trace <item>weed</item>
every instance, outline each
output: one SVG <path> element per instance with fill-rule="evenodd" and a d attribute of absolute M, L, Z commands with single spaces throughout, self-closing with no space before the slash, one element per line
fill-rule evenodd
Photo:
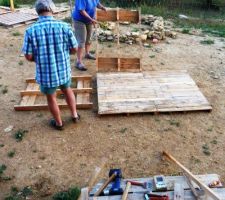
<path fill-rule="evenodd" d="M 2 94 L 4 94 L 8 93 L 8 86 L 4 86 L 2 90 Z"/>
<path fill-rule="evenodd" d="M 156 118 L 155 119 L 156 122 L 160 122 L 160 119 Z"/>
<path fill-rule="evenodd" d="M 140 30 L 137 28 L 133 28 L 131 32 L 138 32 Z"/>
<path fill-rule="evenodd" d="M 8 154 L 8 157 L 13 158 L 16 152 L 14 151 L 16 150 L 11 150 L 13 151 L 8 152 L 7 156 Z"/>
<path fill-rule="evenodd" d="M 180 122 L 178 122 L 174 120 L 170 120 L 170 125 L 177 126 L 175 127 L 180 127 Z"/>
<path fill-rule="evenodd" d="M 213 131 L 213 127 L 211 127 L 207 129 L 208 132 L 212 132 Z"/>
<path fill-rule="evenodd" d="M 1 148 L 5 146 L 4 144 L 0 144 L 0 148 Z"/>
<path fill-rule="evenodd" d="M 157 56 L 153 55 L 148 56 L 151 58 L 155 58 Z"/>
<path fill-rule="evenodd" d="M 42 113 L 38 113 L 40 114 L 35 115 L 39 118 L 43 117 L 43 114 Z"/>
<path fill-rule="evenodd" d="M 112 46 L 112 44 L 108 44 L 108 48 L 111 48 Z"/>
<path fill-rule="evenodd" d="M 6 169 L 7 167 L 7 166 L 3 164 L 1 165 L 0 166 L 0 178 Z"/>
<path fill-rule="evenodd" d="M 21 192 L 21 194 L 24 198 L 25 197 L 29 196 L 33 194 L 33 192 L 31 188 L 32 187 L 24 187 Z"/>
<path fill-rule="evenodd" d="M 17 187 L 13 186 L 11 188 L 11 193 L 15 195 L 16 194 L 20 191 L 19 190 Z"/>
<path fill-rule="evenodd" d="M 13 44 L 10 44 L 10 47 L 13 47 Z"/>
<path fill-rule="evenodd" d="M 127 128 L 122 128 L 120 131 L 120 133 L 125 133 L 127 130 Z"/>
<path fill-rule="evenodd" d="M 24 64 L 22 60 L 21 60 L 17 63 L 21 66 Z"/>
<path fill-rule="evenodd" d="M 60 192 L 56 193 L 53 197 L 53 200 L 77 200 L 79 197 L 81 192 L 79 188 L 76 187 L 72 187 L 74 188 L 70 188 L 68 191 Z"/>
<path fill-rule="evenodd" d="M 190 34 L 190 30 L 185 28 L 182 30 L 183 35 L 184 34 Z"/>
<path fill-rule="evenodd" d="M 12 35 L 15 36 L 20 36 L 21 34 L 21 33 L 17 31 L 18 32 L 13 32 Z"/>
<path fill-rule="evenodd" d="M 210 45 L 214 44 L 214 40 L 208 39 L 207 40 L 203 40 L 199 43 L 206 45 Z"/>
<path fill-rule="evenodd" d="M 201 147 L 203 148 L 203 153 L 208 156 L 212 154 L 211 153 L 207 144 L 205 144 Z"/>
<path fill-rule="evenodd" d="M 216 144 L 218 143 L 216 139 L 215 139 L 210 142 L 210 143 L 215 145 Z"/>
<path fill-rule="evenodd" d="M 95 50 L 91 50 L 90 52 L 91 54 L 95 54 L 96 51 Z"/>
<path fill-rule="evenodd" d="M 26 130 L 20 129 L 16 131 L 14 135 L 14 137 L 18 143 L 19 142 L 22 141 L 24 136 L 25 136 L 25 133 L 29 132 Z"/>

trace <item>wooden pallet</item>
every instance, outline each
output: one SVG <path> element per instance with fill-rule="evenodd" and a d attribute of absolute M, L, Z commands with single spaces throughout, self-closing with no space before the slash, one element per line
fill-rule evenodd
<path fill-rule="evenodd" d="M 97 57 L 96 63 L 97 67 L 97 72 L 114 72 L 119 71 L 124 72 L 128 71 L 131 72 L 140 72 L 141 70 L 141 62 L 139 58 L 115 58 L 117 57 L 112 58 L 108 57 Z"/>
<path fill-rule="evenodd" d="M 27 85 L 26 90 L 20 92 L 21 98 L 22 98 L 19 105 L 15 105 L 14 108 L 17 111 L 24 111 L 39 110 L 48 109 L 47 103 L 35 103 L 37 98 L 41 96 L 43 97 L 41 98 L 45 98 L 39 89 L 39 86 L 34 79 L 27 79 L 26 81 Z M 77 106 L 77 108 L 84 109 L 92 108 L 93 103 L 91 101 L 91 96 L 92 90 L 91 86 L 92 76 L 74 76 L 70 79 L 72 79 L 72 84 L 70 85 L 75 85 L 76 87 L 77 88 L 72 88 L 74 93 L 76 94 Z M 60 108 L 68 108 L 68 106 L 65 101 L 64 99 L 63 102 L 58 104 Z M 62 95 L 62 91 L 58 89 L 57 91 L 57 95 Z"/>
<path fill-rule="evenodd" d="M 12 12 L 10 10 L 10 8 L 2 6 L 0 6 L 0 15 L 8 13 Z"/>
<path fill-rule="evenodd" d="M 132 73 L 127 72 L 101 73 L 97 73 L 97 82 L 98 104 L 98 114 L 109 114 L 132 113 L 140 113 L 153 112 L 153 113 L 162 112 L 195 111 L 209 110 L 213 109 L 195 83 L 186 71 L 156 71 L 152 72 Z"/>
<path fill-rule="evenodd" d="M 195 199 L 192 192 L 191 193 L 190 187 L 187 182 L 187 181 L 184 176 L 165 176 L 165 180 L 167 184 L 168 187 L 166 192 L 157 192 L 155 191 L 155 187 L 153 183 L 153 177 L 146 178 L 126 179 L 122 179 L 121 184 L 121 186 L 124 190 L 126 186 L 126 182 L 129 180 L 141 182 L 147 182 L 151 184 L 152 186 L 151 190 L 155 193 L 158 194 L 165 194 L 169 195 L 170 199 L 174 199 L 174 197 L 175 183 L 179 183 L 184 190 L 185 190 L 184 195 L 184 199 L 182 200 L 193 200 Z M 129 200 L 143 200 L 144 198 L 144 194 L 149 192 L 149 189 L 145 189 L 141 187 L 137 186 L 131 186 L 128 197 Z M 89 200 L 121 200 L 121 196 L 120 195 L 112 196 L 102 196 L 93 198 L 92 196 L 95 194 L 102 185 L 104 181 L 100 181 L 102 182 L 97 183 L 93 189 L 91 190 Z M 220 180 L 220 179 L 219 175 L 215 174 L 209 174 L 205 175 L 201 175 L 195 176 L 205 184 L 208 185 L 214 181 L 216 181 Z M 220 195 L 223 200 L 225 197 L 225 188 L 219 188 L 224 186 L 221 185 L 217 188 L 213 189 L 213 191 L 214 191 Z M 112 186 L 111 182 L 104 191 L 107 193 L 111 187 Z M 200 188 L 195 184 L 194 184 L 194 188 Z"/>
<path fill-rule="evenodd" d="M 116 22 L 124 22 L 139 23 L 141 18 L 140 15 L 140 11 L 134 10 L 116 9 L 110 9 L 112 10 L 107 10 L 107 12 L 101 10 L 97 10 L 97 12 L 96 17 L 97 21 L 103 22 L 107 21 Z"/>
<path fill-rule="evenodd" d="M 31 23 L 39 17 L 36 15 L 26 13 L 18 12 L 10 12 L 12 13 L 8 13 L 0 15 L 0 24 L 8 28 L 13 27 L 21 26 L 22 25 Z"/>

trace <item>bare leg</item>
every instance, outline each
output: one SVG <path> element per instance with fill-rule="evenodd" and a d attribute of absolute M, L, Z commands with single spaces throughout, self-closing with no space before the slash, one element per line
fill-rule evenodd
<path fill-rule="evenodd" d="M 49 109 L 50 111 L 53 116 L 53 117 L 56 121 L 57 125 L 62 126 L 62 120 L 60 114 L 60 110 L 56 100 L 56 93 L 50 95 L 48 95 L 50 94 L 46 95 Z"/>
<path fill-rule="evenodd" d="M 91 45 L 89 44 L 85 44 L 85 53 L 88 54 L 89 54 Z"/>
<path fill-rule="evenodd" d="M 83 63 L 82 62 L 83 48 L 79 47 L 78 46 L 77 55 L 77 62 Z"/>
<path fill-rule="evenodd" d="M 76 118 L 78 117 L 76 107 L 76 100 L 73 92 L 71 88 L 65 88 L 67 89 L 63 89 L 62 92 L 64 93 L 66 100 L 67 103 L 70 109 L 72 116 L 72 117 Z"/>

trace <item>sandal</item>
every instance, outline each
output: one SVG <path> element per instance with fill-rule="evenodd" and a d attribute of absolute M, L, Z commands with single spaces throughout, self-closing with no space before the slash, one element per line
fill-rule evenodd
<path fill-rule="evenodd" d="M 77 113 L 77 117 L 72 117 L 72 121 L 75 123 L 78 123 L 80 120 L 81 116 L 78 114 Z"/>
<path fill-rule="evenodd" d="M 88 52 L 85 56 L 86 59 L 95 60 L 96 60 L 95 56 L 89 53 Z"/>
<path fill-rule="evenodd" d="M 61 127 L 59 124 L 58 126 L 55 119 L 51 119 L 50 122 L 50 126 L 57 130 L 61 130 L 60 131 L 64 130 L 64 126 L 62 123 Z"/>

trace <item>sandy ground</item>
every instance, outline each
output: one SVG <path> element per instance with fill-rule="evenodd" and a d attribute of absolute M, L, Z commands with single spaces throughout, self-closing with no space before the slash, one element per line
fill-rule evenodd
<path fill-rule="evenodd" d="M 172 154 L 195 174 L 216 173 L 221 175 L 221 180 L 225 181 L 225 161 L 224 157 L 225 147 L 225 109 L 224 105 L 225 99 L 225 79 L 225 57 L 224 50 L 225 42 L 218 38 L 213 38 L 216 44 L 210 45 L 199 44 L 203 37 L 179 34 L 178 40 L 169 39 L 151 48 L 145 48 L 143 54 L 143 70 L 175 70 L 186 69 L 198 85 L 213 107 L 213 112 L 178 113 L 153 115 L 149 114 L 143 114 L 97 117 L 96 113 L 97 109 L 96 101 L 95 62 L 86 62 L 89 69 L 86 74 L 92 74 L 95 91 L 93 95 L 94 110 L 79 110 L 83 120 L 76 125 L 69 122 L 69 110 L 62 111 L 62 116 L 66 121 L 66 130 L 62 132 L 53 131 L 48 125 L 48 121 L 51 117 L 48 111 L 20 112 L 15 112 L 13 106 L 19 103 L 20 99 L 19 91 L 25 89 L 25 79 L 34 76 L 34 65 L 25 61 L 23 57 L 19 57 L 22 44 L 25 27 L 9 30 L 0 27 L 0 85 L 0 144 L 4 144 L 4 147 L 0 147 L 0 164 L 5 164 L 7 168 L 3 175 L 12 177 L 11 181 L 0 181 L 0 200 L 9 194 L 11 186 L 16 186 L 21 189 L 26 186 L 32 186 L 35 195 L 31 199 L 51 199 L 51 196 L 41 197 L 65 189 L 73 185 L 81 186 L 85 185 L 94 167 L 98 165 L 103 157 L 108 158 L 108 163 L 102 177 L 107 177 L 108 168 L 117 167 L 122 168 L 124 177 L 141 177 L 159 174 L 177 174 L 181 171 L 172 164 L 161 160 L 161 151 L 166 150 Z M 130 55 L 138 55 L 138 45 L 131 46 L 121 45 L 121 51 Z M 12 135 L 19 129 L 28 130 L 22 142 L 16 142 Z M 208 144 L 210 155 L 204 155 L 202 146 Z M 80 74 L 74 67 L 75 56 L 72 56 L 73 75 Z M 3 130 L 13 124 L 13 130 L 7 134 Z M 10 159 L 7 154 L 14 149 L 16 155 Z M 3 86 L 7 86 L 8 90 L 7 94 L 2 94 Z M 102 53 L 106 53 L 107 45 L 103 45 Z M 22 34 L 19 36 L 12 36 L 17 31 Z M 171 121 L 177 122 L 177 126 Z"/>

